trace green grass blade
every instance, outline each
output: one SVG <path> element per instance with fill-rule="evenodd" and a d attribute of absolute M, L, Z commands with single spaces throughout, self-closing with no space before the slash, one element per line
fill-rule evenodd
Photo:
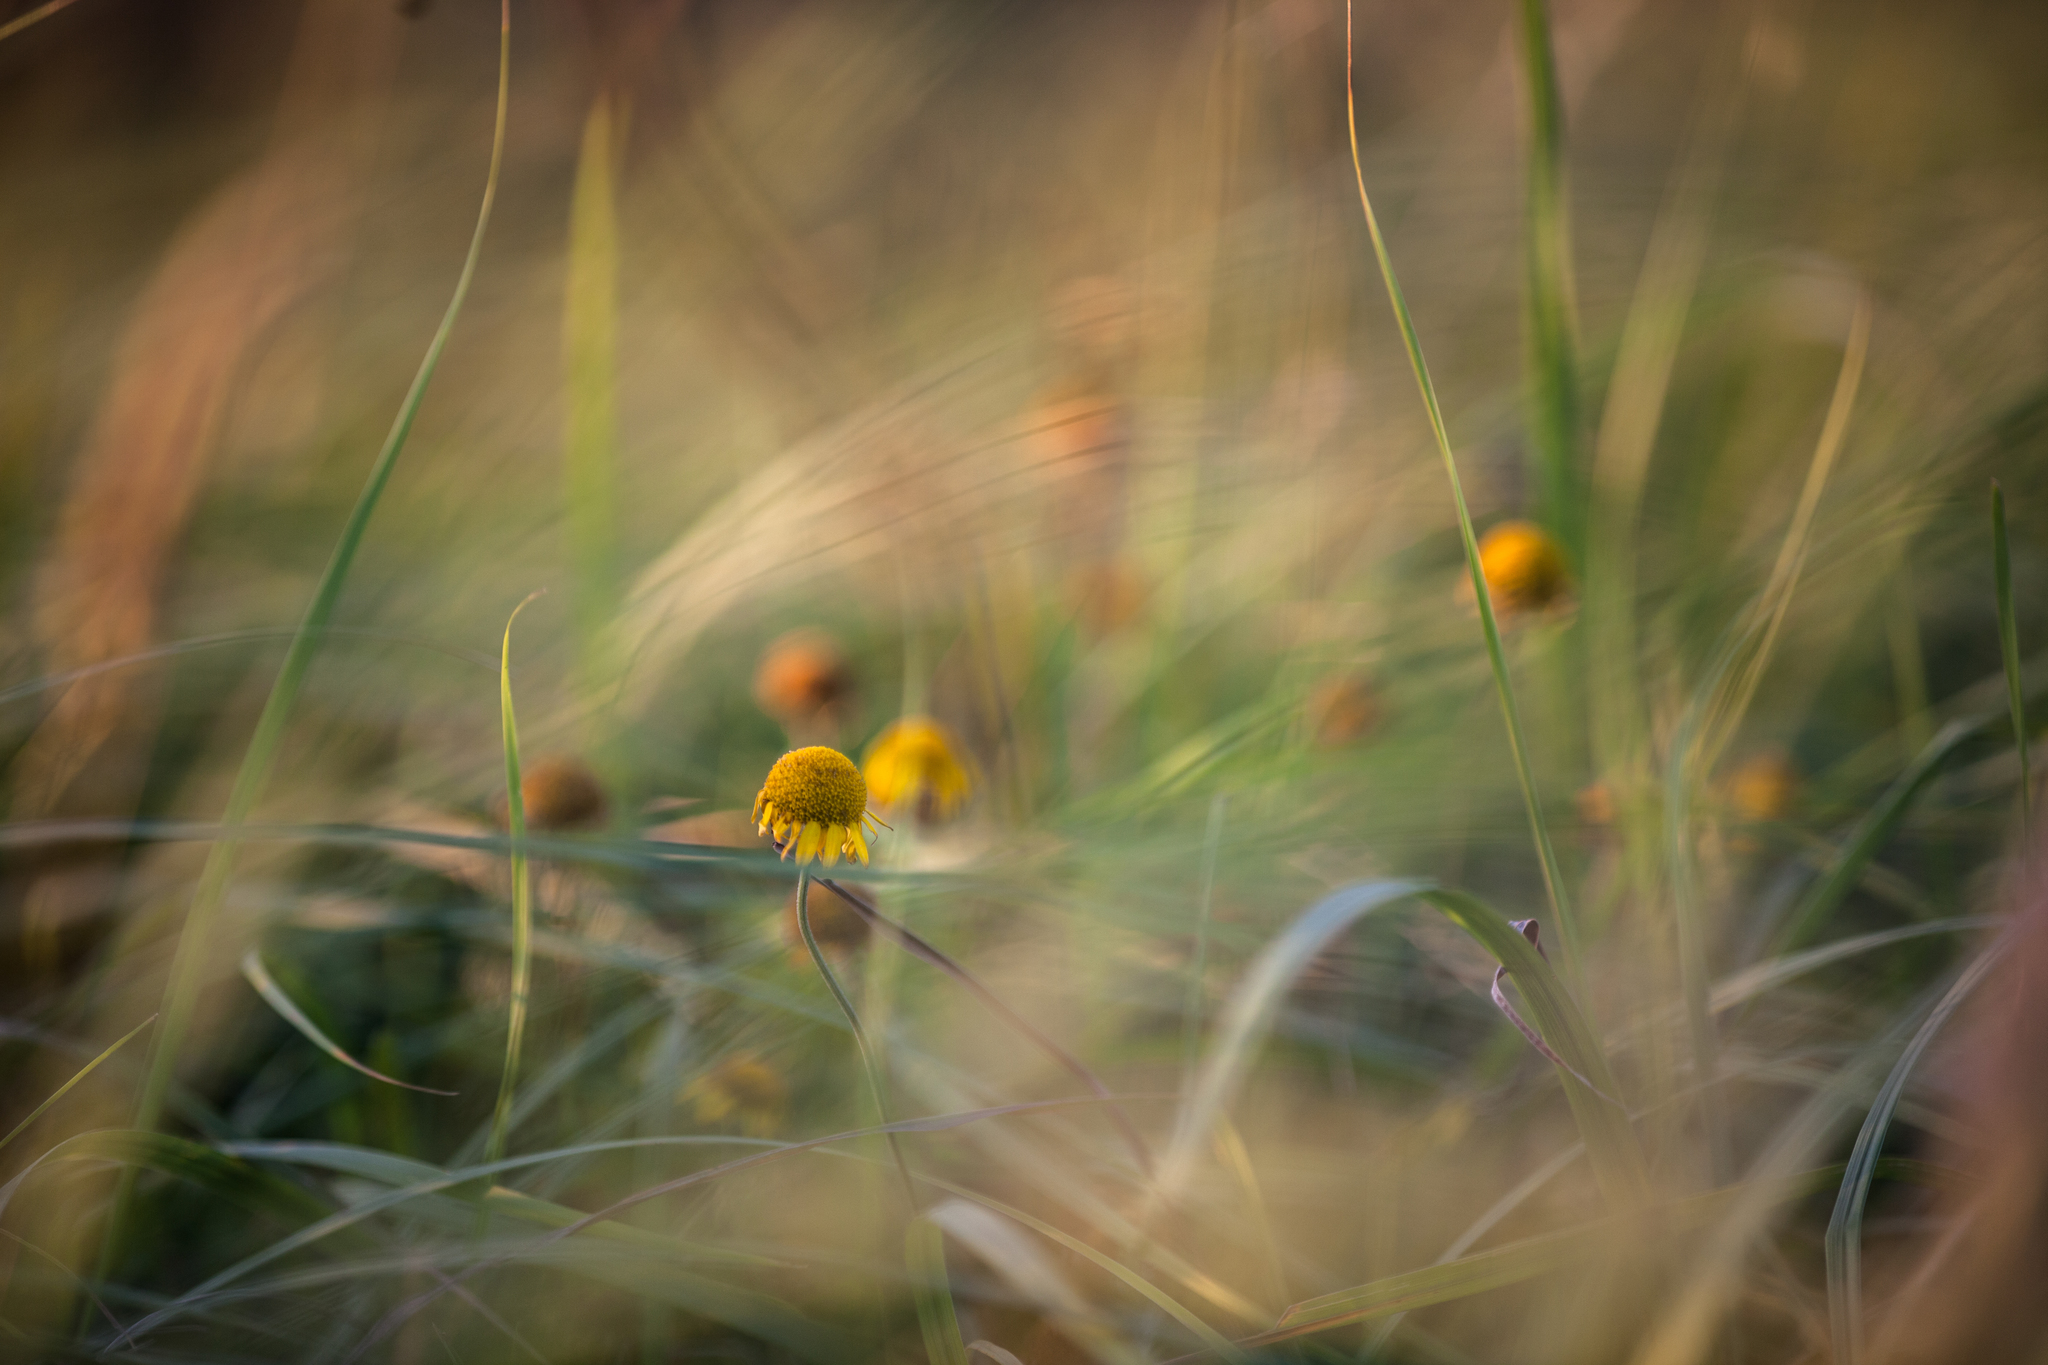
<path fill-rule="evenodd" d="M 517 616 L 538 594 L 530 595 L 512 611 L 504 631 L 500 667 L 501 734 L 507 791 L 509 851 L 513 906 L 513 944 L 506 1044 L 500 1086 L 484 1157 L 487 1164 L 503 1157 L 509 1132 L 529 1000 L 532 923 L 530 868 L 525 844 L 526 831 L 518 734 L 509 670 L 510 635 Z"/>
<path fill-rule="evenodd" d="M 1558 1074 L 1587 1149 L 1597 1181 L 1610 1204 L 1618 1208 L 1633 1206 L 1645 1196 L 1648 1186 L 1644 1156 L 1627 1113 L 1608 1097 L 1622 1094 L 1598 1038 L 1557 973 L 1520 931 L 1498 911 L 1466 893 L 1431 887 L 1420 896 L 1486 949 L 1505 969 L 1520 991 L 1538 1032 L 1565 1065 Z"/>
<path fill-rule="evenodd" d="M 912 1219 L 906 1231 L 906 1262 L 930 1365 L 968 1365 L 967 1350 L 960 1332 L 946 1268 L 943 1231 L 926 1217 Z"/>
<path fill-rule="evenodd" d="M 1187 1181 L 1202 1153 L 1207 1150 L 1216 1119 L 1234 1099 L 1281 1002 L 1294 980 L 1335 938 L 1364 916 L 1430 889 L 1430 883 L 1413 880 L 1379 880 L 1341 888 L 1308 907 L 1260 952 L 1224 1005 L 1206 1057 L 1181 1106 L 1173 1135 L 1160 1164 L 1157 1186 L 1160 1197 L 1170 1202 Z"/>
<path fill-rule="evenodd" d="M 1592 1029 L 1549 964 L 1508 920 L 1475 898 L 1419 880 L 1379 880 L 1341 888 L 1309 907 L 1261 951 L 1224 1006 L 1208 1055 L 1181 1108 L 1156 1189 L 1168 1201 L 1184 1186 L 1217 1121 L 1238 1091 L 1282 998 L 1300 973 L 1343 932 L 1368 915 L 1412 897 L 1426 901 L 1484 947 L 1511 975 L 1528 1005 L 1537 1031 L 1567 1066 L 1560 1075 L 1606 1193 L 1623 1204 L 1639 1196 L 1644 1184 L 1642 1157 L 1626 1115 L 1598 1092 L 1620 1093 Z"/>
<path fill-rule="evenodd" d="M 1781 956 L 1804 941 L 1848 895 L 1880 848 L 1902 822 L 1912 805 L 1958 747 L 1983 728 L 1983 720 L 1957 720 L 1950 720 L 1855 825 L 1831 866 L 1792 910 L 1774 943 L 1770 956 Z"/>
<path fill-rule="evenodd" d="M 568 537 L 574 573 L 574 613 L 582 656 L 580 661 L 586 698 L 593 696 L 608 674 L 607 627 L 615 608 L 615 526 L 616 364 L 618 261 L 615 179 L 620 125 L 610 95 L 600 94 L 586 117 L 571 200 L 563 328 L 565 395 L 564 471 Z"/>
<path fill-rule="evenodd" d="M 1583 475 L 1579 465 L 1580 411 L 1570 221 L 1564 162 L 1564 114 L 1558 88 L 1545 0 L 1522 0 L 1518 7 L 1518 42 L 1526 101 L 1528 137 L 1525 243 L 1525 320 L 1531 417 L 1532 485 L 1541 490 L 1542 518 L 1565 548 L 1575 572 L 1584 565 Z"/>
<path fill-rule="evenodd" d="M 2020 667 L 2020 658 L 2012 590 L 2009 548 L 2002 487 L 1994 479 L 1991 489 L 1991 500 L 1994 570 L 2002 656 L 2020 770 L 2020 792 L 2024 837 L 2032 838 L 2031 802 L 2032 794 L 2027 733 Z"/>
<path fill-rule="evenodd" d="M 1988 947 L 1969 965 L 1931 1011 L 1892 1068 L 1867 1115 L 1850 1154 L 1824 1241 L 1833 1365 L 1854 1365 L 1863 1358 L 1864 1341 L 1860 1263 L 1862 1226 L 1868 1194 L 1886 1132 L 1912 1070 L 1942 1027 L 1996 964 L 2004 947 L 2002 940 Z"/>
<path fill-rule="evenodd" d="M 489 222 L 502 168 L 509 89 L 509 0 L 502 0 L 497 100 L 490 163 L 478 217 L 455 290 L 325 568 L 262 711 L 231 790 L 222 820 L 229 833 L 211 847 L 178 940 L 163 1003 L 162 1020 L 137 1106 L 136 1127 L 147 1131 L 157 1127 L 197 1000 L 202 968 L 240 844 L 233 834 L 243 824 L 266 788 L 286 725 L 368 525 L 403 448 L 471 284 Z M 117 1229 L 132 1177 L 125 1176 L 114 1221 Z"/>
<path fill-rule="evenodd" d="M 1568 975 L 1577 977 L 1581 955 L 1578 930 L 1531 768 L 1520 715 L 1502 647 L 1498 625 L 1480 564 L 1477 542 L 1443 415 L 1413 322 L 1364 183 L 1358 143 L 1352 72 L 1352 3 L 1346 0 L 1346 73 L 1347 123 L 1357 188 L 1374 252 L 1452 491 L 1468 568 L 1511 750 L 1563 950 Z"/>
<path fill-rule="evenodd" d="M 436 1089 L 402 1081 L 375 1070 L 357 1060 L 336 1044 L 291 1000 L 266 969 L 257 950 L 252 948 L 243 958 L 240 965 L 242 973 L 263 1000 L 289 1024 L 324 1054 L 361 1074 L 394 1086 L 427 1094 L 454 1096 L 459 1092 Z"/>
<path fill-rule="evenodd" d="M 124 1045 L 156 1020 L 153 1014 L 97 1055 L 48 1097 L 0 1140 L 0 1150 L 4 1150 L 17 1137 Z"/>

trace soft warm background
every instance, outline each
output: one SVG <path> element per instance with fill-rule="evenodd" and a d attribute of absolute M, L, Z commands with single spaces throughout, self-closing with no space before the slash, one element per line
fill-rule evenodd
<path fill-rule="evenodd" d="M 537 877 L 542 932 L 514 1153 L 679 1134 L 798 1140 L 871 1122 L 849 1036 L 782 918 L 790 888 L 734 817 L 789 742 L 861 747 L 906 708 L 952 725 L 982 779 L 959 821 L 899 819 L 869 884 L 902 917 L 1100 1073 L 1162 1147 L 1188 1076 L 1257 952 L 1328 891 L 1376 876 L 1432 877 L 1554 931 L 1464 574 L 1451 497 L 1367 241 L 1345 135 L 1343 8 L 1336 0 L 786 3 L 775 0 L 555 0 L 514 6 L 507 160 L 475 287 L 354 567 L 229 894 L 168 1127 L 215 1145 L 305 1138 L 457 1169 L 479 1156 L 504 1048 L 508 933 L 496 650 L 508 613 L 534 590 L 511 646 L 527 758 L 570 754 L 604 785 L 607 805 Z M 1681 1036 L 1678 901 L 1705 925 L 1702 961 L 1723 986 L 1800 948 L 1967 916 L 2048 912 L 2018 875 L 2019 768 L 2004 707 L 1986 489 L 2005 484 L 2022 656 L 2048 642 L 2048 22 L 2033 4 L 1559 2 L 1549 16 L 1567 133 L 1583 471 L 1640 469 L 1638 514 L 1597 525 L 1571 594 L 1504 627 L 1543 793 L 1588 946 L 1578 988 L 1637 1112 L 1659 1198 L 1839 1162 L 1898 1049 L 1990 929 L 1952 925 L 1865 946 L 1720 1015 L 1717 1148 Z M 497 23 L 483 0 L 82 0 L 0 44 L 0 1115 L 7 1128 L 158 1005 L 177 923 L 278 661 L 455 281 L 489 159 Z M 1429 1264 L 1527 1177 L 1547 1169 L 1481 1248 L 1601 1215 L 1556 1078 L 1486 998 L 1492 960 L 1424 907 L 1370 918 L 1291 980 L 1225 1124 L 1181 1189 L 1159 1194 L 1098 1112 L 1078 1108 L 905 1139 L 914 1165 L 1035 1214 L 1145 1273 L 1233 1338 L 1297 1301 Z M 496 1239 L 534 1236 L 425 1198 L 248 1276 L 249 1297 L 192 1307 L 120 1359 L 918 1359 L 925 1349 L 903 1284 L 900 1194 L 859 1141 L 643 1204 L 621 1219 L 669 1241 L 627 1257 L 538 1251 L 399 1321 L 386 1315 Z M 1355 14 L 1361 163 L 1432 365 L 1479 528 L 1538 510 L 1522 337 L 1527 139 L 1513 4 L 1363 2 Z M 2021 1103 L 2041 1022 L 2010 1003 L 1964 1011 L 1916 1070 L 1885 1151 L 1921 1161 L 1879 1181 L 1863 1231 L 1873 1347 L 1936 1362 L 2028 1342 L 2038 1236 L 2037 1207 L 2044 1119 Z M 1556 1275 L 1301 1347 L 1411 1361 L 1825 1360 L 1828 1185 L 1723 1241 L 1619 1226 Z M 246 1163 L 301 1197 L 234 1203 L 231 1175 L 142 1178 L 133 1223 L 104 1255 L 105 1165 L 37 1176 L 0 1211 L 8 1352 L 100 1354 L 128 1324 L 383 1178 L 268 1160 Z M 1201 1343 L 1095 1264 L 970 1202 L 944 1215 L 961 1326 L 1026 1361 L 1167 1359 Z M 943 976 L 850 932 L 835 959 L 887 1050 L 903 1116 L 1078 1093 L 1075 1081 Z M 1840 455 L 1814 504 L 1801 575 L 1752 698 L 1705 754 L 1673 742 L 1722 645 L 1781 560 L 1860 305 L 1870 338 Z M 706 1142 L 561 1157 L 504 1179 L 582 1212 L 745 1149 Z M 1944 722 L 1973 722 L 1825 918 L 1786 938 L 1787 915 Z M 67 1136 L 129 1121 L 147 1033 L 0 1153 L 8 1179 Z M 253 947 L 286 993 L 351 1056 L 454 1099 L 385 1087 L 324 1057 L 252 990 L 238 964 Z M 830 695 L 764 705 L 756 667 L 794 629 L 830 674 Z M 681 866 L 645 848 L 647 834 L 733 855 Z M 760 1104 L 705 1103 L 746 1064 Z M 482 839 L 455 852 L 401 839 L 403 829 Z"/>

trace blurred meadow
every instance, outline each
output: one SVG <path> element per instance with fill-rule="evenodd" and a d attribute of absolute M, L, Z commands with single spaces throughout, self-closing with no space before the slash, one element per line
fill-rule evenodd
<path fill-rule="evenodd" d="M 327 0 L 7 0 L 0 32 L 0 1360 L 167 1362 L 921 1362 L 1921 1363 L 2048 1360 L 2048 867 L 2027 860 L 2048 652 L 2048 20 L 2040 5 L 1889 0 L 1126 0 L 549 0 Z M 869 858 L 843 857 L 845 762 L 864 765 Z"/>

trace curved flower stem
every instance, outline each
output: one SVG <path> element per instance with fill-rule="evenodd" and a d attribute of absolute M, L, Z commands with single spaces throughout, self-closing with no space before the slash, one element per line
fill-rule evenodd
<path fill-rule="evenodd" d="M 814 935 L 808 909 L 808 896 L 811 879 L 808 865 L 799 870 L 797 897 L 798 925 L 811 958 L 847 1019 L 859 1049 L 865 1073 L 880 1122 L 885 1125 L 891 1122 L 877 1056 L 853 1005 L 830 968 Z M 895 1133 L 889 1132 L 886 1139 L 903 1184 L 905 1196 L 914 1217 L 920 1207 L 914 1184 Z"/>

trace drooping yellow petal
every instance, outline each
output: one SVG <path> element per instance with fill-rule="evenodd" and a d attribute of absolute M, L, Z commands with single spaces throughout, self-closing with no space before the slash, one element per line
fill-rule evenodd
<path fill-rule="evenodd" d="M 854 825 L 848 829 L 848 840 L 850 847 L 850 856 L 857 859 L 862 865 L 868 865 L 869 855 L 860 825 Z"/>
<path fill-rule="evenodd" d="M 844 839 L 845 831 L 843 826 L 835 824 L 827 827 L 822 842 L 822 861 L 828 866 L 836 865 L 840 857 Z"/>
<path fill-rule="evenodd" d="M 823 827 L 815 822 L 808 822 L 803 825 L 795 846 L 795 858 L 800 864 L 817 858 L 822 843 L 823 835 Z"/>

